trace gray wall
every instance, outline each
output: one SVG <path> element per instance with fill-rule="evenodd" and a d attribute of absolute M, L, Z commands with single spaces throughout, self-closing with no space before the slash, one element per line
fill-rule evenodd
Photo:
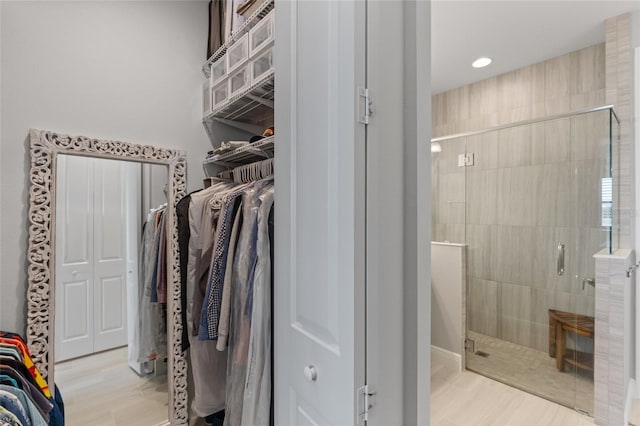
<path fill-rule="evenodd" d="M 186 1 L 148 2 L 51 2 L 15 2 L 1 1 L 0 6 L 1 67 L 0 72 L 1 105 L 0 156 L 1 210 L 0 239 L 2 245 L 0 259 L 0 328 L 23 333 L 25 328 L 26 257 L 29 159 L 26 138 L 31 127 L 87 136 L 183 149 L 188 152 L 188 184 L 191 189 L 202 186 L 201 160 L 210 146 L 201 123 L 201 64 L 205 61 L 207 34 L 207 3 Z"/>
<path fill-rule="evenodd" d="M 600 112 L 578 117 L 506 129 L 475 136 L 441 141 L 442 152 L 432 154 L 432 191 L 434 240 L 467 244 L 467 274 L 468 326 L 471 330 L 546 351 L 548 344 L 548 309 L 557 309 L 594 316 L 594 290 L 590 287 L 583 290 L 572 276 L 595 277 L 593 257 L 606 243 L 606 236 L 599 226 L 599 180 L 605 168 L 601 148 L 607 145 L 608 113 Z M 548 116 L 604 104 L 604 43 L 467 86 L 433 96 L 433 118 L 436 136 L 485 128 L 517 121 Z M 555 273 L 555 248 L 560 240 L 567 245 L 566 274 L 559 278 Z M 475 166 L 457 168 L 457 156 L 466 151 L 475 154 Z M 591 205 L 592 209 L 576 211 L 574 205 Z M 574 176 L 574 168 L 581 172 Z"/>

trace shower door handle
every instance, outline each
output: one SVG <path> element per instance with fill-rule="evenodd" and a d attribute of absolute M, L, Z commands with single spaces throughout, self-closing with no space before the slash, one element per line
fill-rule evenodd
<path fill-rule="evenodd" d="M 557 249 L 557 275 L 561 277 L 564 273 L 565 261 L 565 247 L 564 243 L 559 243 Z"/>

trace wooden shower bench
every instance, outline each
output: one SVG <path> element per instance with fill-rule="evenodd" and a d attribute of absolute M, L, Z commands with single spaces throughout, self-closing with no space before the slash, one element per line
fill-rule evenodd
<path fill-rule="evenodd" d="M 594 337 L 594 318 L 592 317 L 557 310 L 549 309 L 549 355 L 556 358 L 556 366 L 558 370 L 563 371 L 565 362 L 586 370 L 593 371 L 593 353 L 586 353 L 566 348 L 566 332 L 571 332 L 589 338 L 593 341 Z"/>

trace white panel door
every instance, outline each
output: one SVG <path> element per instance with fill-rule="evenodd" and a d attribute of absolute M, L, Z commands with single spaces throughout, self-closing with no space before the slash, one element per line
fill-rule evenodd
<path fill-rule="evenodd" d="M 93 234 L 93 167 L 90 159 L 80 157 L 59 155 L 57 159 L 56 245 L 55 257 L 56 263 L 55 304 L 55 360 L 60 361 L 93 352 L 93 288 L 92 284 Z"/>
<path fill-rule="evenodd" d="M 127 345 L 127 306 L 126 299 L 127 285 L 126 226 L 127 221 L 126 206 L 126 169 L 127 163 L 119 161 L 95 159 L 94 178 L 94 267 L 94 331 L 94 352 Z"/>
<path fill-rule="evenodd" d="M 356 87 L 362 83 L 364 74 L 364 48 L 364 2 L 316 1 L 289 1 L 278 3 L 276 34 L 276 105 L 275 118 L 279 141 L 275 171 L 276 199 L 275 330 L 275 423 L 279 425 L 349 425 L 358 422 L 356 389 L 364 384 L 364 345 L 363 208 L 364 180 L 363 164 L 364 127 L 356 121 Z"/>

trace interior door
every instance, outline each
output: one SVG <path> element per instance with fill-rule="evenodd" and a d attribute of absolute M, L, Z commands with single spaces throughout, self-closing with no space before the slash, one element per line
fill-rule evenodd
<path fill-rule="evenodd" d="M 94 302 L 94 351 L 100 351 L 120 346 L 127 345 L 127 314 L 126 291 L 127 276 L 126 237 L 127 233 L 126 172 L 127 163 L 120 161 L 94 159 L 94 239 Z"/>
<path fill-rule="evenodd" d="M 276 206 L 275 277 L 275 423 L 279 425 L 349 425 L 358 422 L 357 388 L 364 384 L 364 280 L 363 275 L 364 209 L 362 201 L 364 174 L 359 166 L 364 158 L 357 148 L 364 143 L 364 132 L 357 122 L 356 106 L 357 86 L 363 82 L 364 59 L 355 47 L 364 40 L 363 22 L 364 2 L 289 1 L 278 3 L 277 12 L 275 64 L 277 70 L 275 118 L 279 141 L 275 163 Z"/>
<path fill-rule="evenodd" d="M 93 252 L 93 168 L 90 159 L 74 156 L 58 155 L 57 160 L 56 244 L 55 329 L 55 360 L 59 361 L 83 355 L 93 351 Z"/>
<path fill-rule="evenodd" d="M 127 236 L 126 169 L 135 166 L 125 162 L 76 156 L 58 155 L 57 160 L 56 241 L 56 279 L 55 358 L 56 362 L 127 344 L 126 275 L 126 242 Z"/>

